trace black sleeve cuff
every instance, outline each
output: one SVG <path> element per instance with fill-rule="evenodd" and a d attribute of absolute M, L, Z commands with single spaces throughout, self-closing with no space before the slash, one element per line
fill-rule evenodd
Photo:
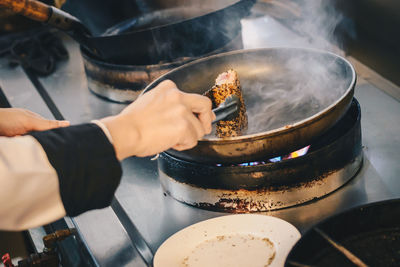
<path fill-rule="evenodd" d="M 76 216 L 88 210 L 102 208 L 109 206 L 120 181 L 122 175 L 122 171 L 120 163 L 116 157 L 114 149 L 112 145 L 102 130 L 96 124 L 83 124 L 79 125 L 39 132 L 34 132 L 30 133 L 42 146 L 46 153 L 50 163 L 55 169 L 58 175 L 61 197 L 65 209 L 68 216 Z"/>

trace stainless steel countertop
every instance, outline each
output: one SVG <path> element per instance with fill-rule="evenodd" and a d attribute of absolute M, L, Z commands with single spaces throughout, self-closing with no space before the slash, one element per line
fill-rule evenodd
<path fill-rule="evenodd" d="M 360 103 L 362 112 L 362 135 L 364 162 L 360 171 L 349 183 L 322 199 L 287 209 L 262 213 L 281 218 L 293 224 L 302 233 L 318 221 L 334 214 L 358 205 L 400 197 L 400 181 L 398 177 L 400 170 L 400 102 L 385 92 L 400 92 L 400 88 L 392 84 L 353 58 L 349 58 L 356 67 L 358 78 L 355 95 Z M 227 214 L 198 209 L 181 203 L 164 194 L 158 180 L 157 163 L 149 158 L 130 158 L 122 162 L 123 174 L 121 184 L 116 193 L 117 198 L 154 252 L 171 235 L 187 226 L 200 221 Z M 70 60 L 59 65 L 55 73 L 47 77 L 39 79 L 63 116 L 74 124 L 80 123 L 118 113 L 126 105 L 108 102 L 93 95 L 88 89 L 78 46 L 67 38 L 66 43 L 70 52 Z M 80 232 L 99 265 L 104 266 L 146 266 L 131 243 L 127 234 L 111 208 L 91 211 L 74 218 L 73 222 Z M 45 116 L 51 118 L 51 114 L 21 68 L 9 69 L 5 61 L 0 59 L 0 85 L 13 106 L 28 108 Z M 253 38 L 251 42 L 244 40 L 245 48 L 287 45 L 296 38 L 295 46 L 312 46 L 267 16 L 244 22 L 244 31 L 243 38 Z M 274 27 L 275 31 L 270 30 L 268 36 L 258 35 L 255 43 L 254 36 L 247 31 L 256 24 L 260 27 Z"/>

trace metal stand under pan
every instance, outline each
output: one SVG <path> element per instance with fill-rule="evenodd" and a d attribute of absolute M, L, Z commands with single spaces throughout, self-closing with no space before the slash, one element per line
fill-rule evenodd
<path fill-rule="evenodd" d="M 292 206 L 323 197 L 342 186 L 352 178 L 361 167 L 363 159 L 361 139 L 361 111 L 357 100 L 353 99 L 351 106 L 342 119 L 326 133 L 311 144 L 309 152 L 305 156 L 274 162 L 268 162 L 268 159 L 261 159 L 262 162 L 236 165 L 209 165 L 181 160 L 163 152 L 158 159 L 159 178 L 164 190 L 171 196 L 179 201 L 198 207 L 212 210 L 232 212 L 252 212 L 273 210 Z"/>

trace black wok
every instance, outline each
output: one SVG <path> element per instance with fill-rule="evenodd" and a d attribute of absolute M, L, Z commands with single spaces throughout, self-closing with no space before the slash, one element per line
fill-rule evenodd
<path fill-rule="evenodd" d="M 332 53 L 316 50 L 296 48 L 268 48 L 262 49 L 234 51 L 205 58 L 186 64 L 171 71 L 154 81 L 145 89 L 144 93 L 152 89 L 162 80 L 172 79 L 182 91 L 202 94 L 212 86 L 218 74 L 230 68 L 235 69 L 238 73 L 241 84 L 249 122 L 249 127 L 246 134 L 242 136 L 222 139 L 209 135 L 202 139 L 195 148 L 184 151 L 169 150 L 166 152 L 180 159 L 205 163 L 241 163 L 267 159 L 289 153 L 307 145 L 335 124 L 345 113 L 349 107 L 353 96 L 356 79 L 356 73 L 351 64 L 343 58 Z"/>
<path fill-rule="evenodd" d="M 319 223 L 306 232 L 293 248 L 289 254 L 286 260 L 285 266 L 289 267 L 302 266 L 318 266 L 331 267 L 335 266 L 352 267 L 356 265 L 350 260 L 339 250 L 330 244 L 321 234 L 321 232 L 338 244 L 344 247 L 368 266 L 399 266 L 400 258 L 400 199 L 392 199 L 360 206 L 351 209 L 328 218 Z"/>
<path fill-rule="evenodd" d="M 0 0 L 0 6 L 10 8 L 13 12 L 21 14 L 29 18 L 43 22 L 67 32 L 86 49 L 99 58 L 105 61 L 117 64 L 153 64 L 163 61 L 170 61 L 179 57 L 198 56 L 207 53 L 225 45 L 240 32 L 240 19 L 247 14 L 254 0 L 188 0 L 146 1 L 146 8 L 137 8 L 127 12 L 122 4 L 118 12 L 108 9 L 102 10 L 99 15 L 99 7 L 106 7 L 102 1 L 68 1 L 64 8 L 68 13 L 34 0 Z M 108 13 L 119 16 L 120 20 L 100 16 Z M 92 21 L 100 21 L 111 22 L 97 26 Z M 125 3 L 120 0 L 115 3 Z"/>

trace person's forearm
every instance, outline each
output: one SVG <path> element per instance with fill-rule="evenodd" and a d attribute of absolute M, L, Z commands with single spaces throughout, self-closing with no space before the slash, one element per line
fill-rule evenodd
<path fill-rule="evenodd" d="M 92 123 L 56 129 L 47 131 L 30 133 L 39 141 L 46 153 L 50 163 L 55 169 L 59 178 L 61 198 L 68 216 L 76 216 L 88 210 L 102 208 L 109 206 L 120 181 L 122 174 L 122 170 L 120 164 L 115 155 L 114 148 L 101 128 Z"/>
<path fill-rule="evenodd" d="M 0 191 L 0 230 L 22 230 L 46 224 L 61 218 L 66 215 L 75 216 L 88 210 L 105 207 L 110 204 L 122 174 L 120 163 L 116 158 L 114 150 L 110 140 L 99 126 L 92 124 L 85 124 L 76 126 L 51 130 L 42 132 L 32 132 L 31 136 L 13 137 L 0 137 L 0 180 L 1 184 Z"/>
<path fill-rule="evenodd" d="M 93 123 L 30 133 L 31 136 L 20 137 L 35 144 L 35 151 L 41 155 L 26 153 L 22 144 L 17 152 L 25 156 L 20 158 L 21 172 L 18 168 L 18 154 L 13 155 L 12 165 L 6 161 L 0 163 L 3 173 L 2 179 L 13 178 L 18 172 L 22 181 L 26 180 L 31 189 L 24 199 L 25 184 L 7 181 L 7 187 L 1 188 L 0 194 L 4 193 L 1 199 L 0 219 L 11 214 L 7 226 L 15 230 L 39 225 L 66 215 L 75 216 L 92 209 L 103 208 L 110 205 L 122 175 L 122 169 L 119 161 L 131 156 L 144 157 L 153 155 L 169 149 L 183 150 L 193 148 L 204 135 L 211 132 L 211 122 L 216 118 L 211 108 L 212 103 L 206 96 L 181 92 L 172 81 L 166 80 L 157 85 L 154 89 L 143 95 L 118 114 L 101 119 Z M 44 119 L 24 110 L 14 110 L 14 119 L 3 125 L 7 135 L 21 135 L 33 130 L 40 130 L 69 125 L 69 122 L 59 122 Z M 35 172 L 35 168 L 25 170 L 25 162 L 30 162 L 33 166 L 36 158 L 41 158 L 39 166 L 45 166 L 46 173 Z M 43 214 L 49 215 L 46 219 L 36 220 L 40 215 L 31 212 L 37 208 Z M 11 197 L 18 191 L 18 201 L 8 204 L 6 200 Z M 61 212 L 52 210 L 53 202 L 64 208 Z M 12 210 L 16 203 L 22 203 L 17 213 Z M 22 219 L 30 219 L 30 223 L 21 223 Z M 6 148 L 2 153 L 6 153 L 14 148 Z M 9 132 L 10 127 L 17 130 Z M 22 198 L 26 201 L 19 202 Z"/>

